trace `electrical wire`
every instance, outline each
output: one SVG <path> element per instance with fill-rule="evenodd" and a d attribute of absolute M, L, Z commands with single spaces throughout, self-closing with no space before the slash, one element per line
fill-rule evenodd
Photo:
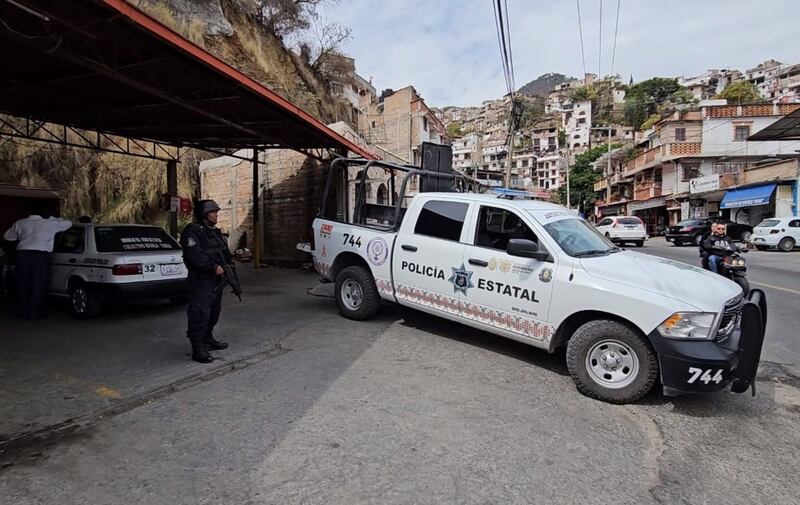
<path fill-rule="evenodd" d="M 583 72 L 585 77 L 586 72 L 585 53 L 583 40 L 582 27 L 581 13 L 580 8 L 580 0 L 576 0 L 578 20 L 579 33 L 581 52 Z"/>
<path fill-rule="evenodd" d="M 613 77 L 614 73 L 615 59 L 616 48 L 619 22 L 620 12 L 620 8 L 621 0 L 617 0 L 617 5 L 615 27 L 613 43 L 611 64 L 610 71 L 609 75 Z"/>
<path fill-rule="evenodd" d="M 506 89 L 509 89 L 510 87 L 509 75 L 507 71 L 503 40 L 502 41 L 498 9 L 499 3 L 492 2 L 494 12 L 495 24 L 498 42 L 498 45 L 501 57 L 501 64 L 504 76 L 506 83 Z"/>
<path fill-rule="evenodd" d="M 508 39 L 508 56 L 512 87 L 511 91 L 512 93 L 516 90 L 515 77 L 514 67 L 513 62 L 513 53 L 511 39 L 510 22 L 510 18 L 507 4 L 507 0 L 504 0 L 506 16 L 505 18 L 506 22 L 506 32 Z"/>
<path fill-rule="evenodd" d="M 600 0 L 599 23 L 599 28 L 598 57 L 598 79 L 602 76 L 601 70 L 602 50 L 602 20 L 603 4 L 603 0 Z"/>

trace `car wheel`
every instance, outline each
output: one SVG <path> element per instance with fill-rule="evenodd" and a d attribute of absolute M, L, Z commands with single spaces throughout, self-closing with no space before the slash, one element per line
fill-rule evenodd
<path fill-rule="evenodd" d="M 752 236 L 752 232 L 748 231 L 743 231 L 741 234 L 741 241 L 745 242 L 749 242 Z"/>
<path fill-rule="evenodd" d="M 635 241 L 634 243 L 635 247 L 639 247 L 639 248 L 643 247 L 644 243 L 644 241 Z"/>
<path fill-rule="evenodd" d="M 70 304 L 73 315 L 80 319 L 87 319 L 95 317 L 101 312 L 101 303 L 98 297 L 89 290 L 87 286 L 82 282 L 76 282 L 72 284 L 70 291 Z"/>
<path fill-rule="evenodd" d="M 683 242 L 679 240 L 674 240 L 673 245 L 673 246 L 678 247 L 682 246 L 683 244 Z"/>
<path fill-rule="evenodd" d="M 611 403 L 621 404 L 633 402 L 641 398 L 651 390 L 658 375 L 658 363 L 656 355 L 644 337 L 634 330 L 620 322 L 608 320 L 596 320 L 586 323 L 577 329 L 568 343 L 566 357 L 568 370 L 579 391 L 584 395 Z"/>
<path fill-rule="evenodd" d="M 789 237 L 785 237 L 779 241 L 778 248 L 783 252 L 789 252 L 793 250 L 796 244 L 793 238 Z"/>
<path fill-rule="evenodd" d="M 702 234 L 699 234 L 694 237 L 694 244 L 698 246 L 702 243 L 702 238 L 703 240 Z"/>
<path fill-rule="evenodd" d="M 336 277 L 336 285 L 335 289 L 337 305 L 341 314 L 348 319 L 363 320 L 370 318 L 378 311 L 380 304 L 380 298 L 373 278 L 369 270 L 362 266 L 350 266 L 342 270 Z"/>
<path fill-rule="evenodd" d="M 764 251 L 768 249 L 767 246 L 759 245 L 754 246 L 760 251 Z"/>

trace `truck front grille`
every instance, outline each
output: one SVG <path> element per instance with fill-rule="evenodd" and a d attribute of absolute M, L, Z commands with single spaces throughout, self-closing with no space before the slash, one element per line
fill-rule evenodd
<path fill-rule="evenodd" d="M 744 302 L 743 295 L 740 295 L 727 302 L 723 311 L 717 333 L 717 338 L 722 339 L 727 338 L 733 331 L 739 322 Z"/>

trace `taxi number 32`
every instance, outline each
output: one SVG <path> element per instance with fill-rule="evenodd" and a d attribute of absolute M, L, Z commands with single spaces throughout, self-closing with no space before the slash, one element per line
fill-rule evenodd
<path fill-rule="evenodd" d="M 151 273 L 155 272 L 155 265 L 151 264 L 145 264 L 144 267 L 144 272 L 147 273 Z"/>
<path fill-rule="evenodd" d="M 344 240 L 343 241 L 343 245 L 348 245 L 359 248 L 362 246 L 361 238 L 359 235 L 358 237 L 345 233 L 343 235 Z"/>
<path fill-rule="evenodd" d="M 692 384 L 699 380 L 701 382 L 708 384 L 712 382 L 717 384 L 723 381 L 722 369 L 717 369 L 713 376 L 712 375 L 713 369 L 708 369 L 704 370 L 699 368 L 689 367 L 688 372 L 693 375 L 688 379 L 687 383 Z"/>

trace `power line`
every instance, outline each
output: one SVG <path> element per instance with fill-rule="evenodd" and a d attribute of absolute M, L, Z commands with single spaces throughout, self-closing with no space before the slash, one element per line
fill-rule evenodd
<path fill-rule="evenodd" d="M 576 0 L 578 20 L 579 34 L 581 51 L 583 72 L 585 77 L 586 72 L 585 53 L 583 40 L 582 27 L 581 13 L 580 8 L 580 0 Z"/>
<path fill-rule="evenodd" d="M 615 56 L 617 42 L 617 38 L 619 22 L 620 10 L 620 6 L 621 0 L 617 0 L 617 5 L 616 16 L 614 37 L 613 41 L 612 56 L 610 71 L 610 75 L 613 77 L 614 74 Z"/>
<path fill-rule="evenodd" d="M 602 48 L 602 20 L 603 4 L 603 0 L 600 0 L 599 26 L 599 31 L 598 54 L 598 79 L 602 76 L 601 70 Z"/>
<path fill-rule="evenodd" d="M 496 30 L 498 41 L 498 45 L 500 52 L 502 68 L 506 84 L 506 90 L 511 88 L 510 78 L 507 66 L 507 60 L 505 48 L 505 43 L 503 31 L 501 23 L 501 16 L 498 10 L 500 6 L 499 1 L 495 2 L 492 2 L 494 13 Z"/>

